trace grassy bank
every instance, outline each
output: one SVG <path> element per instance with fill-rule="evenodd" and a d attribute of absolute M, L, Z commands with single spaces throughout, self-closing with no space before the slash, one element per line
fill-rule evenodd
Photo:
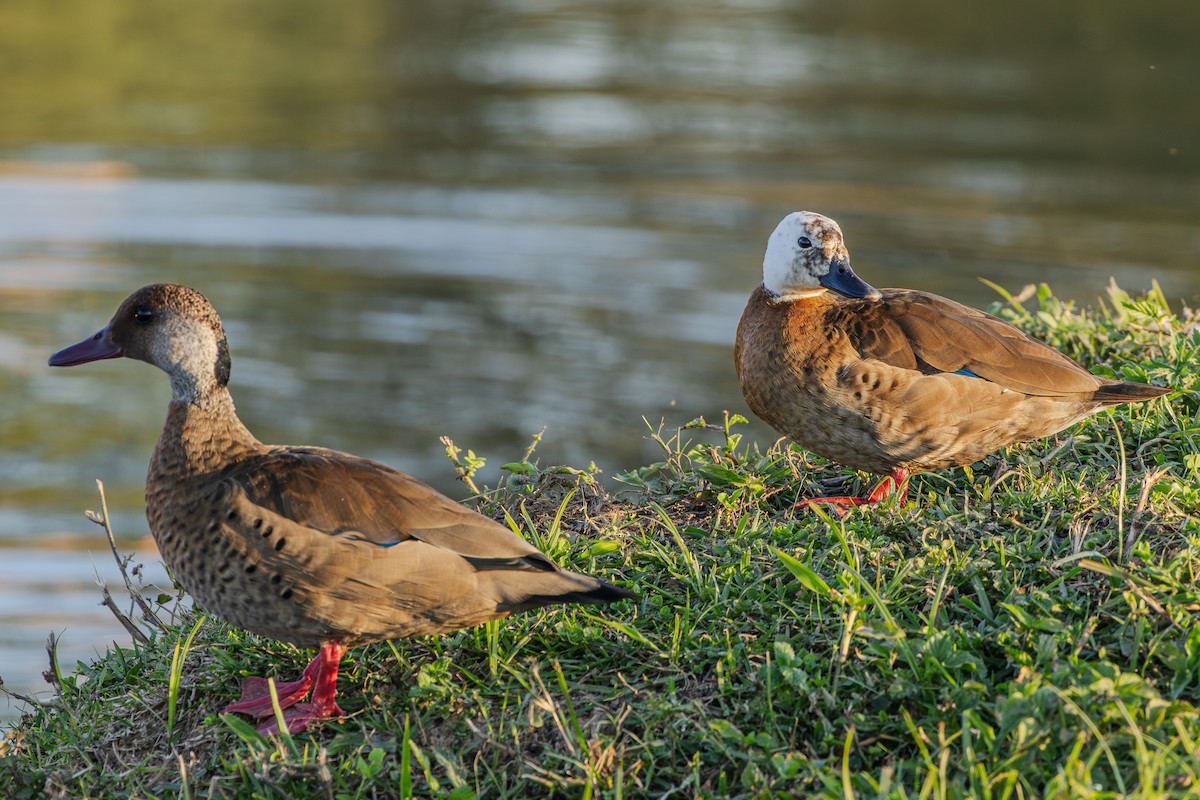
<path fill-rule="evenodd" d="M 1001 314 L 1104 374 L 1176 386 L 1170 397 L 1100 415 L 1055 438 L 1010 449 L 971 469 L 917 476 L 907 505 L 854 511 L 843 520 L 791 506 L 843 477 L 860 487 L 870 481 L 785 444 L 742 442 L 737 417 L 652 432 L 663 460 L 602 483 L 588 470 L 538 467 L 532 450 L 478 501 L 567 567 L 604 576 L 640 592 L 641 599 L 603 608 L 553 608 L 452 635 L 362 647 L 347 657 L 340 687 L 349 717 L 302 735 L 263 740 L 244 720 L 218 715 L 246 673 L 295 677 L 309 654 L 187 613 L 143 642 L 62 678 L 56 704 L 32 709 L 7 739 L 0 767 L 4 797 L 396 797 L 405 795 L 462 797 L 911 797 L 1172 796 L 1200 791 L 1200 589 L 1200 454 L 1200 333 L 1195 315 L 1172 316 L 1160 294 L 1131 300 L 1114 290 L 1106 307 L 1078 311 L 1046 293 L 1003 305 Z M 453 457 L 469 479 L 478 462 L 457 452 Z"/>

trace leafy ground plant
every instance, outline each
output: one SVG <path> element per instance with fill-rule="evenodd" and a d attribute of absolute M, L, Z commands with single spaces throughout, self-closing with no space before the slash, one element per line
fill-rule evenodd
<path fill-rule="evenodd" d="M 872 476 L 850 473 L 780 441 L 766 448 L 742 442 L 737 415 L 650 430 L 662 459 L 603 484 L 594 469 L 541 468 L 530 451 L 504 467 L 497 487 L 474 486 L 480 458 L 447 442 L 448 453 L 484 511 L 505 521 L 561 563 L 633 587 L 642 599 L 604 608 L 552 608 L 443 637 L 385 643 L 358 649 L 347 659 L 339 689 L 349 716 L 302 735 L 261 738 L 245 720 L 220 714 L 243 675 L 298 670 L 307 654 L 184 610 L 160 627 L 142 622 L 143 639 L 59 679 L 55 703 L 32 707 L 4 741 L 0 777 L 9 797 L 585 797 L 1171 797 L 1200 793 L 1200 592 L 1198 324 L 1192 312 L 1173 315 L 1159 291 L 1133 299 L 1113 287 L 1108 306 L 1078 310 L 1041 288 L 1011 298 L 994 310 L 1107 375 L 1173 385 L 1172 396 L 1094 417 L 1054 439 L 1012 448 L 973 468 L 917 476 L 907 505 L 857 510 L 840 520 L 793 503 L 842 481 L 867 485 Z"/>

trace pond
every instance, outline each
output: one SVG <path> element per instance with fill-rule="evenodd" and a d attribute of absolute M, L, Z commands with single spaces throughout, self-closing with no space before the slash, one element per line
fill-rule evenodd
<path fill-rule="evenodd" d="M 462 498 L 440 435 L 489 459 L 486 482 L 545 428 L 537 453 L 543 464 L 599 465 L 605 479 L 655 458 L 647 427 L 746 411 L 732 370 L 731 341 L 745 298 L 759 281 L 764 240 L 784 213 L 804 207 L 841 221 L 857 272 L 873 285 L 924 288 L 982 307 L 997 299 L 980 276 L 1012 289 L 1043 280 L 1059 295 L 1092 304 L 1110 279 L 1135 292 L 1157 280 L 1175 306 L 1200 301 L 1200 104 L 1194 103 L 1200 4 L 1160 2 L 1155 13 L 1113 0 L 967 6 L 947 0 L 782 3 L 392 2 L 366 0 L 347 7 L 308 0 L 157 5 L 16 0 L 0 13 L 0 313 L 0 673 L 11 690 L 45 694 L 46 634 L 60 632 L 64 665 L 124 638 L 95 585 L 116 575 L 102 531 L 82 518 L 103 479 L 120 540 L 163 582 L 142 513 L 141 486 L 169 395 L 165 379 L 147 366 L 120 360 L 50 371 L 47 355 L 98 330 L 127 293 L 151 281 L 185 282 L 207 293 L 223 316 L 233 355 L 233 390 L 243 419 L 263 441 L 330 446 L 383 460 Z M 746 439 L 768 445 L 775 435 L 752 421 Z"/>

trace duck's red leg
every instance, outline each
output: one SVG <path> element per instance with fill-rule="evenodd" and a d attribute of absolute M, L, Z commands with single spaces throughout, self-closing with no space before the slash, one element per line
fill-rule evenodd
<path fill-rule="evenodd" d="M 796 503 L 796 509 L 814 503 L 826 503 L 832 505 L 835 512 L 840 516 L 845 514 L 850 508 L 862 505 L 879 503 L 894 493 L 898 495 L 898 502 L 902 504 L 906 501 L 910 469 L 897 468 L 879 482 L 866 497 L 837 496 L 833 497 L 810 498 Z"/>
<path fill-rule="evenodd" d="M 306 668 L 301 678 L 293 682 L 276 683 L 276 693 L 290 733 L 302 731 L 314 720 L 345 715 L 335 701 L 337 677 L 340 661 L 347 649 L 338 642 L 327 642 Z M 223 709 L 227 713 L 245 713 L 261 718 L 273 717 L 274 711 L 266 678 L 250 677 L 243 680 L 241 699 Z M 271 719 L 259 727 L 260 732 L 266 734 L 278 732 L 275 720 Z M 311 688 L 313 692 L 312 703 L 300 703 Z"/>

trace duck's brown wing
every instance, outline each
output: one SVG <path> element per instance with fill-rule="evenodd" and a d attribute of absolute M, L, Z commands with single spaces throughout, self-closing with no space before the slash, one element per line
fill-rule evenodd
<path fill-rule="evenodd" d="M 514 612 L 556 603 L 607 603 L 633 594 L 592 577 L 564 570 L 503 525 L 459 505 L 421 482 L 383 465 L 338 452 L 314 448 L 272 448 L 244 458 L 221 473 L 207 477 L 210 495 L 202 504 L 214 521 L 198 520 L 207 530 L 223 532 L 222 553 L 239 568 L 220 571 L 219 580 L 241 581 L 238 591 L 201 589 L 198 598 L 215 613 L 252 630 L 310 646 L 331 640 L 353 645 L 381 639 L 442 632 L 476 624 Z"/>
<path fill-rule="evenodd" d="M 410 540 L 419 540 L 470 559 L 478 568 L 557 569 L 547 557 L 504 526 L 453 501 L 421 481 L 377 462 L 322 448 L 279 447 L 241 461 L 222 477 L 235 483 L 251 503 L 310 530 L 389 547 Z"/>
<path fill-rule="evenodd" d="M 1024 394 L 1049 397 L 1088 394 L 1097 391 L 1105 382 L 1068 357 L 997 318 L 939 296 L 910 290 L 886 289 L 882 301 L 848 301 L 835 307 L 832 323 L 848 333 L 852 345 L 864 359 L 876 359 L 897 367 L 929 373 L 952 373 L 964 371 Z"/>

